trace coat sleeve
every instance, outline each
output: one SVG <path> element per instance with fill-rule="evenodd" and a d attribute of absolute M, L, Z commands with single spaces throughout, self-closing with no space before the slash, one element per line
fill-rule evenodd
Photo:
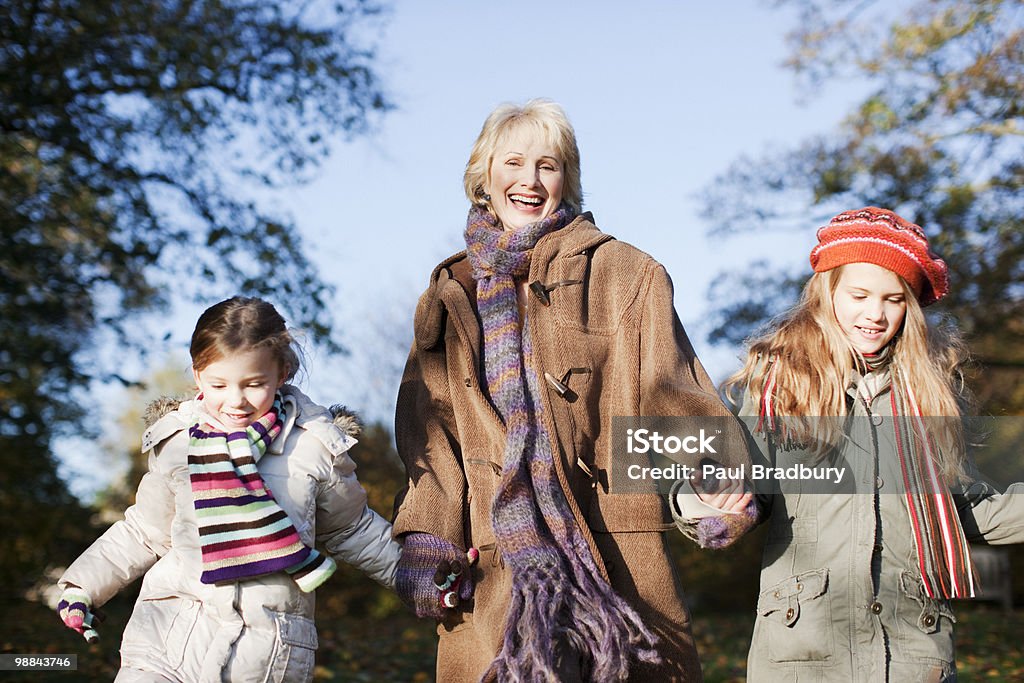
<path fill-rule="evenodd" d="M 124 519 L 115 523 L 80 556 L 76 559 L 57 582 L 62 590 L 69 585 L 79 586 L 89 595 L 95 607 L 104 604 L 121 589 L 145 573 L 156 561 L 170 550 L 171 544 L 170 528 L 175 512 L 173 492 L 158 467 L 156 451 L 152 450 L 149 457 L 149 470 L 142 478 L 136 494 L 136 503 L 126 510 Z"/>
<path fill-rule="evenodd" d="M 642 287 L 643 306 L 640 323 L 640 414 L 647 416 L 703 416 L 732 418 L 731 414 L 717 394 L 713 383 L 700 363 L 674 308 L 672 283 L 663 266 L 655 263 L 651 268 Z M 738 436 L 738 424 L 732 427 Z"/>
<path fill-rule="evenodd" d="M 643 306 L 640 324 L 639 414 L 643 416 L 685 416 L 706 419 L 694 424 L 722 432 L 718 436 L 715 460 L 724 465 L 735 466 L 746 465 L 749 471 L 750 455 L 745 430 L 720 398 L 712 381 L 700 363 L 674 308 L 672 283 L 663 266 L 655 262 L 647 276 L 641 291 Z"/>
<path fill-rule="evenodd" d="M 1024 483 L 1017 483 L 1010 485 L 1004 493 L 1000 493 L 990 485 L 981 481 L 975 481 L 957 489 L 954 493 L 954 499 L 965 534 L 969 541 L 994 544 L 1024 543 Z"/>
<path fill-rule="evenodd" d="M 717 459 L 720 463 L 734 466 L 750 463 L 748 446 L 743 428 L 721 400 L 712 381 L 700 363 L 674 308 L 672 282 L 663 266 L 655 263 L 646 279 L 640 330 L 640 414 L 644 416 L 694 416 L 715 418 L 707 423 L 708 429 L 721 430 Z M 677 495 L 686 495 L 677 485 L 670 496 L 670 507 L 678 528 L 685 534 L 703 545 L 718 547 L 728 545 L 754 526 L 756 515 L 747 513 L 704 517 L 703 527 L 721 527 L 719 537 L 709 542 L 698 526 L 698 519 L 683 517 Z"/>
<path fill-rule="evenodd" d="M 457 548 L 466 549 L 465 530 L 467 486 L 455 424 L 452 399 L 448 383 L 445 343 L 443 337 L 431 348 L 421 348 L 421 339 L 414 342 L 404 373 L 397 402 L 395 432 L 398 452 L 405 466 L 407 478 L 406 487 L 396 497 L 394 528 L 395 537 L 414 532 L 425 532 L 443 539 Z"/>
<path fill-rule="evenodd" d="M 752 464 L 757 464 L 773 468 L 776 464 L 776 445 L 763 433 L 756 433 L 755 428 L 759 414 L 758 401 L 747 387 L 743 394 L 743 402 L 738 413 L 746 432 Z M 755 500 L 757 507 L 757 524 L 763 523 L 770 517 L 776 497 L 783 495 L 779 491 L 762 486 L 755 496 Z"/>
<path fill-rule="evenodd" d="M 394 586 L 396 568 L 402 547 L 392 539 L 391 524 L 374 511 L 368 507 L 366 493 L 355 474 L 356 465 L 346 451 L 336 456 L 329 480 L 322 485 L 317 496 L 317 539 L 331 555 L 359 569 L 376 581 L 389 588 Z"/>

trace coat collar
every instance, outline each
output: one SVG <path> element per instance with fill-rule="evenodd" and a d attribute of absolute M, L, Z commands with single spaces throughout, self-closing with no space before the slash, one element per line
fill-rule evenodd
<path fill-rule="evenodd" d="M 562 229 L 544 235 L 539 241 L 536 248 L 541 248 L 550 243 L 558 244 L 558 253 L 557 257 L 566 258 L 578 255 L 595 246 L 606 241 L 614 239 L 614 237 L 601 231 L 594 222 L 594 218 L 592 212 L 583 212 Z M 466 261 L 467 251 L 464 249 L 446 258 L 433 269 L 430 278 L 430 284 L 435 285 L 441 278 L 442 273 L 449 271 L 457 262 Z"/>
<path fill-rule="evenodd" d="M 889 389 L 891 384 L 891 375 L 889 367 L 884 368 L 862 375 L 854 369 L 852 373 L 850 382 L 847 388 L 847 394 L 856 401 L 859 394 L 870 405 L 879 396 Z"/>
<path fill-rule="evenodd" d="M 425 350 L 435 347 L 442 339 L 446 306 L 444 294 L 446 287 L 459 286 L 466 296 L 470 304 L 475 308 L 476 292 L 476 282 L 472 275 L 466 251 L 462 250 L 441 262 L 432 272 L 428 289 L 418 304 L 414 320 L 415 339 L 418 347 Z M 543 236 L 534 249 L 535 258 L 547 262 L 579 256 L 590 249 L 614 238 L 598 229 L 591 212 L 584 212 L 563 228 Z"/>

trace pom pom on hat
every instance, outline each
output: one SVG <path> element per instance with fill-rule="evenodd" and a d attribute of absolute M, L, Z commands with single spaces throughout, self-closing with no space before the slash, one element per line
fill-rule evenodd
<path fill-rule="evenodd" d="M 944 297 L 949 291 L 947 264 L 931 251 L 925 233 L 919 226 L 904 219 L 890 210 L 874 207 L 865 208 L 841 213 L 817 231 L 818 244 L 810 252 L 810 263 L 815 272 L 824 272 L 848 263 L 865 262 L 876 264 L 901 276 L 915 292 L 921 305 L 926 306 Z"/>

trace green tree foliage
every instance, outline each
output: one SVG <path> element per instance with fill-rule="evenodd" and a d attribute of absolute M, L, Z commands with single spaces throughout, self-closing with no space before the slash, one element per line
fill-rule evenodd
<path fill-rule="evenodd" d="M 174 298 L 204 298 L 225 291 L 268 296 L 283 306 L 290 319 L 332 350 L 338 350 L 327 308 L 328 289 L 302 251 L 291 219 L 266 211 L 252 198 L 263 189 L 307 181 L 337 135 L 362 133 L 388 105 L 372 68 L 373 54 L 353 38 L 378 10 L 370 1 L 234 0 L 11 0 L 0 13 L 0 329 L 0 509 L 5 517 L 0 556 L 39 561 L 46 553 L 44 532 L 19 540 L 5 516 L 45 526 L 43 511 L 72 504 L 56 475 L 50 446 L 54 436 L 90 427 L 79 391 L 93 380 L 123 379 L 109 366 L 130 347 L 145 351 L 134 324 L 140 314 L 162 310 Z M 95 349 L 97 338 L 109 347 L 103 355 Z"/>
<path fill-rule="evenodd" d="M 974 384 L 984 406 L 997 412 L 1024 409 L 1024 169 L 1024 8 L 1019 0 L 924 0 L 903 9 L 875 0 L 788 0 L 800 12 L 799 28 L 790 35 L 792 49 L 788 65 L 809 94 L 823 86 L 838 87 L 849 77 L 868 82 L 873 90 L 833 133 L 809 139 L 794 149 L 738 160 L 706 190 L 705 212 L 715 236 L 769 230 L 811 231 L 842 210 L 868 205 L 888 207 L 923 226 L 951 268 L 953 292 L 937 309 L 950 315 L 968 337 L 983 369 Z M 710 290 L 718 312 L 712 342 L 740 343 L 757 324 L 794 302 L 808 270 L 794 276 L 759 264 L 754 275 L 721 276 Z"/>

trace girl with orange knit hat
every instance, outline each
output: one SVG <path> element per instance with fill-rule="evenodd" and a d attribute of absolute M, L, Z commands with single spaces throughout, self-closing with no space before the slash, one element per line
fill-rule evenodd
<path fill-rule="evenodd" d="M 752 456 L 772 478 L 747 481 L 757 495 L 752 503 L 739 481 L 713 492 L 682 493 L 673 501 L 680 528 L 707 548 L 724 546 L 746 527 L 736 520 L 753 515 L 770 526 L 763 559 L 756 620 L 748 662 L 748 681 L 955 681 L 952 598 L 974 598 L 978 587 L 968 542 L 1011 543 L 1024 541 L 1024 494 L 1024 484 L 1014 484 L 1003 494 L 975 479 L 965 455 L 962 418 L 965 401 L 960 369 L 967 356 L 963 344 L 951 333 L 929 328 L 922 309 L 948 294 L 948 268 L 930 249 L 924 230 L 889 210 L 868 207 L 839 214 L 819 230 L 810 258 L 813 271 L 799 302 L 750 344 L 745 365 L 725 386 L 743 393 L 741 416 L 748 417 L 756 449 Z M 806 477 L 786 478 L 791 473 L 842 470 L 844 477 L 827 482 Z"/>

